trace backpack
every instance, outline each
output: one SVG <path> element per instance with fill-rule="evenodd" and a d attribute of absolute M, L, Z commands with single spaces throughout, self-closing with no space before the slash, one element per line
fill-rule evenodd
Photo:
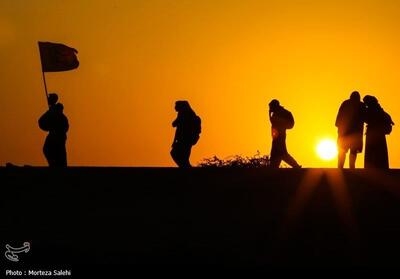
<path fill-rule="evenodd" d="M 384 115 L 383 120 L 384 118 L 383 125 L 383 130 L 385 134 L 385 135 L 389 135 L 391 133 L 392 129 L 392 127 L 394 124 L 389 114 L 385 112 L 384 111 Z"/>
<path fill-rule="evenodd" d="M 200 136 L 201 130 L 201 121 L 200 117 L 196 115 L 193 120 L 192 140 L 192 145 L 195 145 L 198 141 Z"/>
<path fill-rule="evenodd" d="M 294 118 L 291 112 L 285 109 L 283 109 L 282 112 L 282 117 L 284 120 L 284 124 L 286 129 L 291 129 L 293 128 L 295 123 Z"/>

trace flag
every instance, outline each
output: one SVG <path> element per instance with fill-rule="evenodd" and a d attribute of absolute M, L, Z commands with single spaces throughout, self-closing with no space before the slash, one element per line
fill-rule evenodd
<path fill-rule="evenodd" d="M 79 66 L 79 62 L 76 55 L 79 52 L 75 49 L 62 44 L 57 43 L 45 42 L 38 42 L 39 48 L 42 67 L 42 72 L 51 72 L 66 71 L 74 69 Z"/>

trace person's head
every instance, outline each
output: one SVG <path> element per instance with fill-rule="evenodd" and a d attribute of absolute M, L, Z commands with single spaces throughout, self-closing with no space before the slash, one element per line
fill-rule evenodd
<path fill-rule="evenodd" d="M 361 98 L 359 92 L 357 91 L 353 91 L 351 94 L 350 99 L 351 101 L 356 102 L 360 102 Z"/>
<path fill-rule="evenodd" d="M 184 100 L 179 100 L 181 101 L 176 101 L 175 104 L 175 110 L 178 112 L 190 111 L 191 109 L 191 108 L 188 101 Z"/>
<path fill-rule="evenodd" d="M 48 96 L 48 102 L 49 106 L 52 106 L 56 104 L 58 100 L 58 95 L 55 93 L 50 93 Z"/>
<path fill-rule="evenodd" d="M 367 95 L 363 98 L 363 101 L 365 105 L 368 109 L 368 107 L 373 107 L 378 106 L 378 101 L 376 97 L 375 96 Z"/>
<path fill-rule="evenodd" d="M 273 99 L 269 104 L 269 109 L 272 111 L 276 110 L 280 105 L 279 101 L 275 99 Z"/>

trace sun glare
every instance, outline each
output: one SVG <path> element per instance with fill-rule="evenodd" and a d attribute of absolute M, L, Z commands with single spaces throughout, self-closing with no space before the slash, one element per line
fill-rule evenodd
<path fill-rule="evenodd" d="M 337 155 L 338 154 L 336 142 L 334 140 L 330 139 L 324 139 L 319 142 L 316 149 L 318 155 L 322 160 L 326 160 L 326 161 L 334 159 Z"/>

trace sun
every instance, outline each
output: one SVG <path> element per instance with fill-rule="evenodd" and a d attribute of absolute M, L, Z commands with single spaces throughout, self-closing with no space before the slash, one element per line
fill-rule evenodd
<path fill-rule="evenodd" d="M 323 160 L 324 160 L 328 161 L 333 159 L 336 158 L 337 154 L 338 154 L 336 142 L 334 140 L 330 139 L 322 139 L 318 144 L 316 148 L 316 151 L 319 157 Z"/>

